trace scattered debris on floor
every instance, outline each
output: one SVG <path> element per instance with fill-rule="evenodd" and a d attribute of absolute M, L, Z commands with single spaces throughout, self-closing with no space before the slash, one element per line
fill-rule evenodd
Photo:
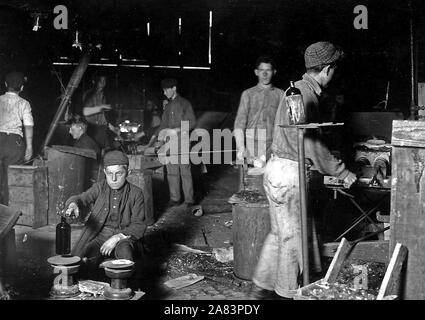
<path fill-rule="evenodd" d="M 357 259 L 350 259 L 344 263 L 340 272 L 337 279 L 337 282 L 354 288 L 355 284 L 355 280 L 361 278 L 362 271 L 366 272 L 367 285 L 365 291 L 370 294 L 375 296 L 378 294 L 380 286 L 383 280 L 385 273 L 386 269 L 384 263 L 365 261 Z"/>
<path fill-rule="evenodd" d="M 185 253 L 192 252 L 190 253 L 205 254 L 210 254 L 212 253 L 208 252 L 192 248 L 188 246 L 181 244 L 176 243 L 172 244 L 172 247 L 181 252 Z"/>
<path fill-rule="evenodd" d="M 191 285 L 204 279 L 204 276 L 198 276 L 197 274 L 193 273 L 191 274 L 190 274 L 173 279 L 169 280 L 164 283 L 168 288 L 177 290 Z"/>
<path fill-rule="evenodd" d="M 232 195 L 230 199 L 227 201 L 230 203 L 256 203 L 267 202 L 267 200 L 266 196 L 257 192 L 244 190 L 245 191 L 240 191 Z"/>
<path fill-rule="evenodd" d="M 352 259 L 344 262 L 340 272 L 335 283 L 328 283 L 324 281 L 318 281 L 302 289 L 299 293 L 298 298 L 302 299 L 325 300 L 375 300 L 377 295 L 385 273 L 385 264 L 377 262 L 369 262 L 356 259 Z"/>
<path fill-rule="evenodd" d="M 99 296 L 103 294 L 104 290 L 104 288 L 109 284 L 105 282 L 104 282 L 89 280 L 82 280 L 78 282 L 78 286 L 81 293 L 86 293 L 90 294 L 94 296 Z"/>
<path fill-rule="evenodd" d="M 193 215 L 197 217 L 201 217 L 203 214 L 203 210 L 202 206 L 198 205 L 194 206 L 193 206 L 191 210 L 192 214 Z"/>
<path fill-rule="evenodd" d="M 230 221 L 225 221 L 224 224 L 226 227 L 231 227 L 233 224 L 233 220 L 228 220 Z"/>
<path fill-rule="evenodd" d="M 224 263 L 233 261 L 233 247 L 230 247 L 226 248 L 214 248 L 213 251 L 214 258 L 218 261 Z"/>
<path fill-rule="evenodd" d="M 184 254 L 177 252 L 169 256 L 167 273 L 172 278 L 187 274 L 188 273 L 194 273 L 206 276 L 206 277 L 211 276 L 226 278 L 229 280 L 229 284 L 234 279 L 233 274 L 233 262 L 220 262 L 211 255 L 202 254 L 189 252 Z"/>

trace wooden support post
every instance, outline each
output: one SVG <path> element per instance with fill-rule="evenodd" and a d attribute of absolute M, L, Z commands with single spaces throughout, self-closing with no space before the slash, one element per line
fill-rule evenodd
<path fill-rule="evenodd" d="M 305 168 L 304 138 L 304 128 L 297 128 L 298 136 L 298 155 L 299 177 L 300 199 L 301 221 L 302 250 L 303 264 L 303 285 L 305 286 L 309 284 L 309 274 L 308 237 L 307 214 L 307 196 L 306 191 Z"/>
<path fill-rule="evenodd" d="M 397 243 L 402 243 L 408 250 L 408 256 L 405 279 L 403 283 L 404 290 L 401 299 L 406 300 L 425 300 L 425 228 L 425 209 L 424 205 L 425 199 L 425 121 L 407 121 L 393 120 L 392 143 L 393 148 L 392 156 L 391 210 L 390 215 L 391 232 L 390 241 L 390 253 L 394 250 Z"/>

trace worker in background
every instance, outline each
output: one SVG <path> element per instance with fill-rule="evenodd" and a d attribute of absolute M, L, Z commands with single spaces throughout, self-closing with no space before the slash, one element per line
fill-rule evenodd
<path fill-rule="evenodd" d="M 261 56 L 256 60 L 254 72 L 258 80 L 257 85 L 246 90 L 242 93 L 239 106 L 234 124 L 234 129 L 237 152 L 237 160 L 241 163 L 245 163 L 245 158 L 247 164 L 263 167 L 270 156 L 273 133 L 273 129 L 277 108 L 284 95 L 284 91 L 274 86 L 272 80 L 277 71 L 274 61 L 269 56 Z M 241 181 L 244 173 L 242 165 L 241 168 Z"/>
<path fill-rule="evenodd" d="M 19 72 L 11 72 L 6 75 L 5 80 L 7 91 L 4 95 L 0 96 L 0 203 L 8 205 L 8 180 L 7 173 L 9 165 L 21 164 L 30 160 L 33 154 L 33 129 L 34 123 L 30 103 L 18 95 L 24 89 L 25 76 Z"/>
<path fill-rule="evenodd" d="M 145 145 L 149 142 L 151 138 L 157 131 L 161 123 L 161 119 L 162 111 L 155 103 L 152 99 L 148 99 L 146 103 L 146 107 L 143 114 L 143 131 L 136 133 L 135 138 L 140 144 Z"/>
<path fill-rule="evenodd" d="M 177 79 L 167 78 L 161 81 L 161 86 L 165 95 L 168 99 L 168 103 L 165 107 L 162 117 L 161 123 L 156 133 L 152 136 L 148 146 L 152 146 L 154 142 L 158 140 L 164 142 L 170 135 L 178 137 L 179 145 L 178 151 L 190 149 L 190 141 L 183 141 L 186 139 L 181 139 L 182 134 L 181 129 L 183 127 L 182 122 L 188 122 L 187 130 L 192 130 L 196 124 L 196 118 L 191 103 L 186 99 L 179 95 L 177 88 Z M 184 197 L 184 202 L 187 212 L 192 212 L 192 208 L 195 203 L 191 166 L 189 157 L 189 163 L 182 163 L 180 154 L 178 157 L 178 163 L 166 163 L 168 185 L 169 183 L 170 200 L 166 206 L 167 208 L 179 205 L 182 202 L 180 189 L 182 186 Z M 185 133 L 189 138 L 189 131 Z"/>
<path fill-rule="evenodd" d="M 289 125 L 288 112 L 285 97 L 279 105 L 275 121 L 272 147 L 272 155 L 265 168 L 264 179 L 264 186 L 270 207 L 271 229 L 265 240 L 253 278 L 254 287 L 252 293 L 253 297 L 259 299 L 292 298 L 299 285 L 298 280 L 303 271 L 302 256 L 301 223 L 298 162 L 297 128 L 283 128 L 279 125 Z M 343 52 L 330 42 L 319 42 L 311 45 L 307 48 L 304 55 L 306 72 L 300 81 L 295 82 L 295 86 L 301 91 L 307 118 L 309 122 L 316 122 L 319 116 L 319 97 L 332 79 L 343 56 Z M 307 172 L 306 176 L 308 189 L 309 171 L 316 170 L 321 173 L 337 177 L 343 181 L 347 189 L 356 181 L 356 176 L 348 170 L 342 161 L 334 157 L 320 139 L 320 135 L 314 134 L 305 135 L 305 152 Z M 309 235 L 312 229 L 311 222 L 312 210 L 308 210 L 310 228 Z"/>
<path fill-rule="evenodd" d="M 93 150 L 96 154 L 96 156 L 99 160 L 100 152 L 101 150 L 94 140 L 89 136 L 87 135 L 87 131 L 88 123 L 83 117 L 76 115 L 69 121 L 70 127 L 69 132 L 75 141 L 73 146 L 79 148 Z"/>
<path fill-rule="evenodd" d="M 93 87 L 86 92 L 83 96 L 83 114 L 89 124 L 88 133 L 96 142 L 100 148 L 108 150 L 113 147 L 113 136 L 118 134 L 119 129 L 108 122 L 104 112 L 113 110 L 110 104 L 106 104 L 106 100 L 104 92 L 104 89 L 107 83 L 107 79 L 106 76 L 97 74 L 93 82 Z"/>
<path fill-rule="evenodd" d="M 103 160 L 105 179 L 96 183 L 86 191 L 78 195 L 72 196 L 66 201 L 66 216 L 70 217 L 79 218 L 82 207 L 92 206 L 91 213 L 79 238 L 72 249 L 72 254 L 81 257 L 86 267 L 97 267 L 105 257 L 111 257 L 133 261 L 138 250 L 137 241 L 143 237 L 146 228 L 143 190 L 127 181 L 129 161 L 127 155 L 120 151 L 114 150 L 106 153 Z"/>

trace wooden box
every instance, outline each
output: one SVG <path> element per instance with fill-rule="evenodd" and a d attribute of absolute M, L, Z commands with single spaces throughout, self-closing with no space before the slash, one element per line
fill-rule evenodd
<path fill-rule="evenodd" d="M 13 210 L 21 211 L 22 215 L 17 222 L 18 225 L 24 225 L 36 228 L 47 225 L 48 221 L 48 192 L 47 167 L 40 166 L 18 165 L 13 165 L 8 167 L 9 207 Z"/>
<path fill-rule="evenodd" d="M 138 170 L 149 169 L 156 169 L 162 167 L 162 165 L 157 158 L 158 157 L 150 157 L 143 155 L 135 155 L 127 154 L 127 155 L 129 159 L 129 170 L 134 170 L 134 169 Z"/>

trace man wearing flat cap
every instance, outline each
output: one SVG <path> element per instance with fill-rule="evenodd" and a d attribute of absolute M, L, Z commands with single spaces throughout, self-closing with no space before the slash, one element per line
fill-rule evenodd
<path fill-rule="evenodd" d="M 24 74 L 15 71 L 7 74 L 5 78 L 5 84 L 7 88 L 7 92 L 0 97 L 0 203 L 8 205 L 8 188 L 7 171 L 9 165 L 20 164 L 31 159 L 33 152 L 32 148 L 33 132 L 34 123 L 30 103 L 26 100 L 20 97 L 19 94 L 23 89 L 25 80 Z"/>
<path fill-rule="evenodd" d="M 161 81 L 161 87 L 168 100 L 163 112 L 161 122 L 155 134 L 152 136 L 148 146 L 150 146 L 157 140 L 164 142 L 167 138 L 177 137 L 178 143 L 178 152 L 185 152 L 181 150 L 189 150 L 190 140 L 183 137 L 189 137 L 189 132 L 196 126 L 196 119 L 191 103 L 179 94 L 177 88 L 177 80 L 173 78 L 166 78 Z M 189 157 L 186 153 L 187 162 L 183 161 L 184 156 L 171 157 L 178 161 L 166 163 L 167 177 L 169 187 L 170 199 L 165 207 L 172 207 L 180 204 L 183 199 L 186 209 L 189 213 L 192 207 L 195 203 L 191 166 Z M 181 187 L 183 190 L 184 199 L 181 195 Z"/>
<path fill-rule="evenodd" d="M 303 264 L 302 253 L 298 162 L 297 128 L 282 128 L 281 125 L 289 125 L 288 109 L 286 99 L 282 99 L 277 110 L 274 127 L 272 147 L 272 155 L 265 168 L 263 183 L 270 206 L 271 230 L 265 239 L 258 263 L 254 272 L 253 280 L 254 286 L 252 294 L 253 298 L 261 299 L 274 298 L 292 298 L 298 287 Z M 304 55 L 306 71 L 301 80 L 294 83 L 301 92 L 306 114 L 307 122 L 320 122 L 319 105 L 319 97 L 334 76 L 337 66 L 344 53 L 330 42 L 317 42 L 307 48 Z M 307 185 L 308 203 L 311 204 L 314 194 L 312 178 L 318 176 L 313 172 L 334 176 L 344 181 L 344 186 L 348 189 L 356 179 L 356 175 L 349 171 L 341 160 L 334 157 L 322 141 L 320 133 L 308 131 L 305 135 L 306 181 Z M 309 237 L 310 241 L 316 238 L 313 211 L 308 209 Z M 317 272 L 321 271 L 320 259 L 313 259 Z M 313 206 L 309 205 L 309 209 L 317 209 Z M 308 247 L 313 248 L 315 242 Z M 319 251 L 316 245 L 315 253 Z M 314 258 L 321 257 L 316 254 Z"/>
<path fill-rule="evenodd" d="M 146 228 L 143 193 L 141 189 L 127 181 L 129 159 L 122 151 L 111 151 L 106 153 L 103 160 L 106 179 L 96 183 L 86 191 L 78 195 L 72 196 L 66 201 L 66 215 L 79 218 L 80 206 L 91 206 L 91 211 L 80 237 L 72 249 L 72 254 L 80 257 L 90 266 L 96 266 L 106 257 L 110 257 L 134 261 L 137 247 L 137 241 L 143 237 Z"/>

